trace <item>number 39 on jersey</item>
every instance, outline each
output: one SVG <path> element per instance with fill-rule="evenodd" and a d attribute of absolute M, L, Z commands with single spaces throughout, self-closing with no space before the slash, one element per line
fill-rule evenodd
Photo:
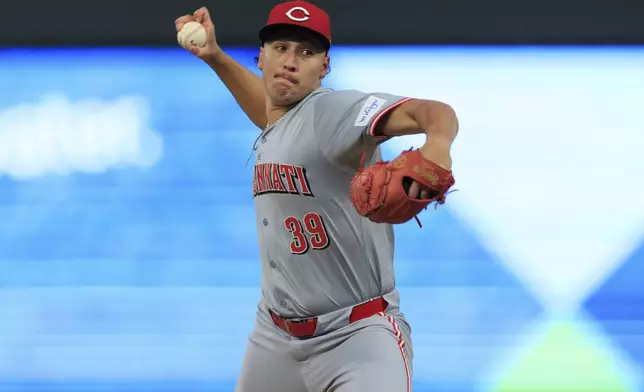
<path fill-rule="evenodd" d="M 284 227 L 291 233 L 293 237 L 290 243 L 290 249 L 293 254 L 300 255 L 306 253 L 309 249 L 320 250 L 327 248 L 329 246 L 330 240 L 322 218 L 318 213 L 310 212 L 299 218 L 292 216 L 287 217 L 284 221 Z"/>

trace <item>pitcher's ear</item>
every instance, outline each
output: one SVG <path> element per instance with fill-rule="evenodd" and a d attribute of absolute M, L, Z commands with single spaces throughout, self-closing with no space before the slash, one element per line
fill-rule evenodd
<path fill-rule="evenodd" d="M 255 57 L 255 61 L 258 69 L 261 70 L 263 70 L 263 66 L 264 48 L 262 47 L 260 47 L 260 51 L 259 55 Z"/>

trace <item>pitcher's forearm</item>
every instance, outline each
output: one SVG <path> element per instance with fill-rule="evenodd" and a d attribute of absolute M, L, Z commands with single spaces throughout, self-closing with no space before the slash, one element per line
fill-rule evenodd
<path fill-rule="evenodd" d="M 267 124 L 265 99 L 266 100 L 265 88 L 262 79 L 229 56 L 222 51 L 215 56 L 204 60 L 217 74 L 245 113 L 256 126 L 263 129 Z"/>

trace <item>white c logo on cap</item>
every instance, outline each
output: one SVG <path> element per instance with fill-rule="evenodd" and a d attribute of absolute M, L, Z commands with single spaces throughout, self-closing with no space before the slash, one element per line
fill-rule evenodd
<path fill-rule="evenodd" d="M 306 21 L 310 19 L 310 13 L 305 8 L 298 6 L 291 8 L 290 10 L 286 12 L 286 16 L 290 19 L 297 22 L 302 22 Z M 293 16 L 293 11 L 300 11 L 305 15 L 302 17 L 297 17 Z"/>

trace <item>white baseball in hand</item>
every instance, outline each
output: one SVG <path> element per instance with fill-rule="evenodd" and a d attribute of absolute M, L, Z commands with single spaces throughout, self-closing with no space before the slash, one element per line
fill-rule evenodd
<path fill-rule="evenodd" d="M 207 34 L 205 28 L 199 23 L 194 21 L 190 21 L 185 24 L 177 34 L 178 43 L 184 48 L 187 49 L 192 45 L 200 46 L 201 47 L 205 46 L 207 38 Z"/>

